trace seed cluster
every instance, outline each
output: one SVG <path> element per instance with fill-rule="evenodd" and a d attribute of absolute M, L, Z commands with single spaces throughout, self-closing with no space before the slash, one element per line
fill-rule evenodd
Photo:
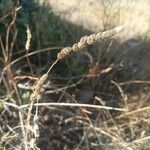
<path fill-rule="evenodd" d="M 32 37 L 31 32 L 28 26 L 27 28 L 27 32 L 26 30 L 27 35 L 27 39 L 25 47 L 27 51 L 29 51 L 31 39 Z"/>
<path fill-rule="evenodd" d="M 119 26 L 119 27 L 109 30 L 95 34 L 90 34 L 92 35 L 82 37 L 78 43 L 76 43 L 71 47 L 67 47 L 63 48 L 59 53 L 58 52 L 57 59 L 62 59 L 66 56 L 72 51 L 79 51 L 86 47 L 86 46 L 96 44 L 94 43 L 100 42 L 107 38 L 111 38 L 109 37 L 113 36 L 118 33 L 123 29 L 123 26 Z"/>
<path fill-rule="evenodd" d="M 44 74 L 39 80 L 40 81 L 36 81 L 38 82 L 33 86 L 32 90 L 33 88 L 33 93 L 31 94 L 30 99 L 32 101 L 36 100 L 38 97 L 42 95 L 45 89 L 44 89 L 43 85 L 46 81 L 48 78 L 48 74 Z"/>

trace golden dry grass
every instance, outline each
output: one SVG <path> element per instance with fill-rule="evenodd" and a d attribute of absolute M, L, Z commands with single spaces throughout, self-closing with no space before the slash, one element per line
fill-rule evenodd
<path fill-rule="evenodd" d="M 67 77 L 65 85 L 53 85 L 53 83 L 49 82 L 52 71 L 58 63 L 63 63 L 65 56 L 72 57 L 69 52 L 73 51 L 77 52 L 100 42 L 99 48 L 103 46 L 108 39 L 108 46 L 105 51 L 109 51 L 109 47 L 116 36 L 121 36 L 120 40 L 123 36 L 131 24 L 131 29 L 135 28 L 136 23 L 131 19 L 139 18 L 130 12 L 131 16 L 125 20 L 132 20 L 135 23 L 124 22 L 120 19 L 120 21 L 114 29 L 106 30 L 103 32 L 81 37 L 80 41 L 71 46 L 64 48 L 57 53 L 56 59 L 49 67 L 46 72 L 37 79 L 34 75 L 34 69 L 30 60 L 30 56 L 39 52 L 30 52 L 30 47 L 32 40 L 32 31 L 27 26 L 27 39 L 25 43 L 25 48 L 26 54 L 11 62 L 10 50 L 14 43 L 16 36 L 14 36 L 11 47 L 9 43 L 9 37 L 12 26 L 15 23 L 17 14 L 19 9 L 15 8 L 13 11 L 12 19 L 6 33 L 6 41 L 2 40 L 0 42 L 3 53 L 2 59 L 4 63 L 1 75 L 1 84 L 6 90 L 6 96 L 0 100 L 1 115 L 0 122 L 1 139 L 0 146 L 5 149 L 23 149 L 27 150 L 34 149 L 45 149 L 43 150 L 56 149 L 112 149 L 116 150 L 123 149 L 128 150 L 143 149 L 147 149 L 150 147 L 149 143 L 150 139 L 150 129 L 149 114 L 150 110 L 149 103 L 150 96 L 149 87 L 150 81 L 142 80 L 127 80 L 125 72 L 122 80 L 121 76 L 120 64 L 116 63 L 104 65 L 107 61 L 103 61 L 102 57 L 97 57 L 95 61 L 93 54 L 88 52 L 86 54 L 94 64 L 94 66 L 88 68 L 88 72 L 87 72 L 81 76 Z M 64 0 L 60 3 L 67 2 L 70 9 L 78 4 L 78 9 L 85 7 L 84 16 L 89 16 L 84 18 L 88 23 L 87 18 L 92 18 L 98 14 L 94 11 L 100 8 L 99 6 L 83 1 L 66 1 Z M 22 71 L 19 76 L 14 74 L 11 68 L 15 63 L 23 59 L 23 58 L 27 58 L 27 63 L 30 69 L 30 76 L 24 76 Z M 115 18 L 111 25 L 107 19 L 112 18 L 113 11 L 104 22 L 106 23 L 104 27 L 108 28 L 107 23 L 111 26 L 114 26 L 117 22 Z M 26 87 L 22 81 L 22 79 L 26 78 L 30 81 L 34 81 L 36 83 Z M 30 91 L 25 104 L 21 94 L 21 90 L 25 90 L 25 94 Z M 132 33 L 136 33 L 142 25 L 137 20 L 138 25 Z M 137 16 L 141 14 L 141 10 L 144 11 L 141 7 L 137 7 Z M 147 24 L 145 29 L 141 30 L 139 34 L 144 34 L 146 30 Z M 136 35 L 131 33 L 126 38 L 134 37 Z M 127 72 L 129 77 L 136 77 Z M 93 16 L 87 13 L 86 8 L 90 13 L 92 12 Z M 61 78 L 56 82 L 60 82 L 65 78 Z M 123 29 L 119 25 L 124 23 Z M 82 78 L 78 81 L 72 79 Z M 55 2 L 51 0 L 51 4 Z M 132 3 L 128 6 L 132 7 Z M 95 50 L 95 53 L 100 52 Z M 50 94 L 56 94 L 53 96 Z M 119 12 L 121 15 L 122 11 Z M 105 30 L 101 28 L 100 30 Z M 125 30 L 122 35 L 123 30 Z"/>

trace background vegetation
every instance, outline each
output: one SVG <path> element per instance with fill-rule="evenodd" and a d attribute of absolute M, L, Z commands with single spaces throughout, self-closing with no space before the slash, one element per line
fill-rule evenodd
<path fill-rule="evenodd" d="M 77 52 L 73 52 L 62 60 L 58 61 L 48 76 L 48 78 L 38 90 L 37 83 L 55 61 L 57 57 L 58 52 L 65 47 L 71 46 L 79 41 L 82 36 L 93 34 L 92 30 L 85 28 L 80 24 L 76 25 L 67 21 L 58 13 L 54 13 L 51 7 L 45 3 L 39 5 L 39 1 L 29 0 L 2 0 L 0 3 L 0 100 L 0 149 L 44 149 L 42 150 L 57 149 L 124 149 L 131 150 L 138 149 L 144 150 L 149 149 L 150 131 L 150 123 L 149 119 L 150 107 L 149 74 L 150 70 L 147 63 L 150 54 L 149 49 L 150 48 L 148 34 L 144 33 L 141 37 L 134 35 L 134 37 L 123 40 L 121 33 L 94 45 L 89 46 L 82 51 Z M 30 97 L 37 89 L 41 94 L 37 101 L 30 101 Z M 111 29 L 115 24 L 109 24 L 105 19 L 104 27 L 101 31 Z M 86 107 L 86 104 L 93 106 L 93 108 Z M 43 105 L 37 108 L 38 103 Z M 68 106 L 62 106 L 65 102 Z M 98 109 L 96 106 L 104 107 Z M 103 11 L 107 8 L 103 6 Z M 72 104 L 77 104 L 75 108 Z M 116 111 L 115 108 L 121 108 Z M 114 19 L 116 23 L 118 19 Z M 108 16 L 109 19 L 113 16 Z"/>

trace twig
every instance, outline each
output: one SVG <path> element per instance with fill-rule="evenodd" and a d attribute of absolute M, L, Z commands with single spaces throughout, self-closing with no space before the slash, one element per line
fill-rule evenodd
<path fill-rule="evenodd" d="M 148 140 L 150 140 L 150 136 L 146 136 L 148 137 L 141 138 L 131 142 L 135 143 L 139 144 L 137 143 L 143 143 Z"/>
<path fill-rule="evenodd" d="M 95 130 L 100 132 L 100 133 L 105 135 L 109 137 L 113 140 L 117 142 L 117 143 L 121 145 L 128 150 L 134 150 L 128 146 L 128 144 L 116 137 L 112 135 L 104 130 L 101 129 L 94 126 Z"/>
<path fill-rule="evenodd" d="M 5 15 L 0 18 L 0 22 L 1 22 L 10 15 L 14 14 L 13 13 L 13 11 Z M 18 11 L 23 7 L 21 6 L 17 8 L 16 7 L 16 11 Z"/>
<path fill-rule="evenodd" d="M 10 30 L 13 25 L 15 22 L 17 14 L 17 10 L 15 9 L 14 11 L 12 20 L 10 24 L 7 29 L 6 33 L 6 37 L 5 41 L 6 41 L 5 49 L 7 60 L 8 62 L 9 52 L 9 42 Z"/>
<path fill-rule="evenodd" d="M 13 32 L 13 38 L 11 42 L 9 53 L 9 57 L 7 58 L 9 58 L 9 62 L 11 62 L 12 51 L 13 51 L 14 46 L 16 38 L 17 38 L 18 31 L 17 28 L 14 34 Z"/>
<path fill-rule="evenodd" d="M 37 50 L 33 52 L 28 53 L 28 57 L 33 55 L 47 51 L 52 50 L 60 49 L 63 47 L 51 47 L 53 48 L 48 48 Z M 11 62 L 6 66 L 3 68 L 3 69 L 2 76 L 8 68 L 16 63 L 21 60 L 27 57 L 26 53 L 25 55 L 18 58 Z M 1 42 L 1 41 L 0 40 L 0 42 Z"/>
<path fill-rule="evenodd" d="M 67 86 L 61 87 L 63 88 L 59 88 L 52 90 L 48 90 L 45 92 L 46 94 L 53 93 L 57 93 L 64 90 L 75 87 L 80 84 L 81 84 L 84 79 L 79 80 L 77 83 L 75 83 Z"/>
<path fill-rule="evenodd" d="M 113 81 L 110 82 L 113 83 L 118 89 L 124 102 L 126 110 L 127 109 L 128 109 L 127 101 L 127 97 L 124 92 L 123 90 L 117 82 Z"/>
<path fill-rule="evenodd" d="M 21 110 L 20 109 L 18 113 L 19 113 L 20 122 L 22 131 L 23 137 L 24 140 L 23 139 L 24 145 L 25 150 L 28 150 L 27 141 L 27 137 L 24 126 L 23 121 Z"/>
<path fill-rule="evenodd" d="M 55 65 L 59 60 L 58 58 L 51 66 L 47 72 L 47 75 Z"/>
<path fill-rule="evenodd" d="M 63 106 L 78 107 L 85 107 L 89 108 L 102 109 L 112 110 L 121 111 L 129 111 L 127 109 L 119 108 L 110 107 L 106 106 L 96 105 L 85 104 L 71 103 L 40 103 L 36 104 L 33 104 L 33 106 Z M 6 102 L 4 102 L 4 105 L 10 106 L 15 108 L 18 109 L 22 109 L 30 106 L 30 104 L 27 104 L 19 106 L 17 105 Z"/>
<path fill-rule="evenodd" d="M 133 81 L 128 81 L 119 83 L 120 87 L 121 85 L 132 84 L 150 84 L 150 81 L 138 80 L 131 80 Z"/>

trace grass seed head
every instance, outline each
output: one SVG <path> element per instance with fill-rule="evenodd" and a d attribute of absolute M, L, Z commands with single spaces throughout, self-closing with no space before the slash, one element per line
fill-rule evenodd
<path fill-rule="evenodd" d="M 87 46 L 90 45 L 94 45 L 96 43 L 101 42 L 105 39 L 109 38 L 115 35 L 116 34 L 117 34 L 124 28 L 123 26 L 119 26 L 119 27 L 102 32 L 95 34 L 90 34 L 92 35 L 82 37 L 79 42 L 74 44 L 72 47 L 68 47 L 64 48 L 58 53 L 57 58 L 58 59 L 63 59 L 65 56 L 70 55 L 68 54 L 72 51 L 79 51 L 83 49 Z"/>

